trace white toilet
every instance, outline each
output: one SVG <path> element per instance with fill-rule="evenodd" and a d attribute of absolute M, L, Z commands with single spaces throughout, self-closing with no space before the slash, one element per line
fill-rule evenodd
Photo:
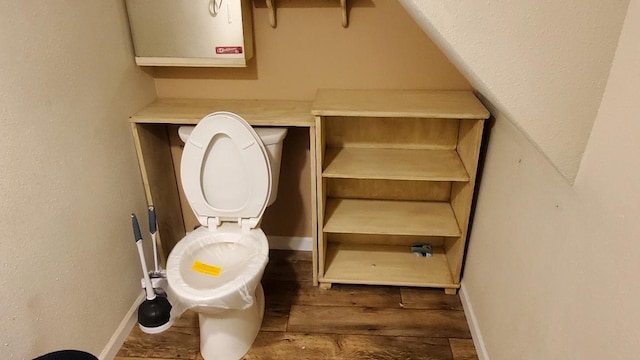
<path fill-rule="evenodd" d="M 287 128 L 272 128 L 254 129 L 238 115 L 227 112 L 216 112 L 205 117 L 194 127 L 181 127 L 179 133 L 185 144 L 181 164 L 181 179 L 186 198 L 202 226 L 186 235 L 173 249 L 167 261 L 168 294 L 177 313 L 190 308 L 199 314 L 200 330 L 200 349 L 204 360 L 224 360 L 241 359 L 250 348 L 260 328 L 264 312 L 264 294 L 260 282 L 268 260 L 268 244 L 266 236 L 259 226 L 264 209 L 276 199 L 282 144 Z"/>

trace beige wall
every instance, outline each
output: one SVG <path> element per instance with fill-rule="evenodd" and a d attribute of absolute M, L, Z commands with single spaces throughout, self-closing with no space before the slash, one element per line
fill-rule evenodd
<path fill-rule="evenodd" d="M 145 201 L 127 117 L 154 97 L 153 79 L 133 65 L 123 1 L 68 1 L 5 1 L 0 4 L 0 43 L 3 54 L 0 58 L 0 137 L 0 227 L 2 234 L 0 247 L 0 359 L 28 359 L 51 351 L 69 348 L 81 349 L 99 355 L 138 295 L 140 270 L 130 227 L 129 212 L 145 213 Z"/>
<path fill-rule="evenodd" d="M 289 99 L 312 100 L 318 88 L 371 88 L 470 89 L 469 84 L 406 12 L 397 1 L 350 1 L 350 26 L 346 29 L 342 27 L 338 1 L 314 0 L 278 0 L 278 25 L 276 29 L 270 28 L 267 9 L 263 7 L 254 8 L 255 57 L 246 69 L 207 68 L 153 68 L 158 96 L 163 97 L 267 99 Z M 295 236 L 311 236 L 310 174 L 308 168 L 308 132 L 292 129 L 285 140 L 278 201 L 266 210 L 262 227 L 268 235 Z M 187 229 L 197 223 L 188 206 L 183 206 Z"/>
<path fill-rule="evenodd" d="M 470 81 L 473 87 L 489 99 L 499 111 L 511 119 L 542 152 L 569 182 L 574 181 L 599 106 L 627 5 L 629 0 L 600 1 L 596 0 L 541 1 L 437 1 L 399 0 Z"/>
<path fill-rule="evenodd" d="M 339 4 L 335 2 L 311 0 L 278 0 L 278 25 L 275 30 L 269 26 L 267 8 L 254 8 L 255 57 L 247 69 L 215 69 L 155 68 L 155 74 L 158 97 L 291 99 L 312 100 L 318 88 L 404 88 L 469 89 L 467 82 L 396 1 L 353 1 L 350 13 L 350 26 L 345 30 L 341 25 L 340 9 L 326 4 Z"/>
<path fill-rule="evenodd" d="M 498 115 L 491 134 L 469 247 L 463 283 L 476 317 L 488 356 L 493 360 L 530 359 L 636 359 L 640 353 L 640 313 L 638 309 L 640 262 L 636 259 L 640 251 L 638 215 L 640 211 L 640 146 L 637 137 L 640 132 L 640 105 L 636 96 L 640 91 L 640 46 L 636 38 L 640 30 L 640 1 L 632 0 L 629 8 L 602 101 L 574 186 L 569 186 L 526 137 L 502 115 Z"/>

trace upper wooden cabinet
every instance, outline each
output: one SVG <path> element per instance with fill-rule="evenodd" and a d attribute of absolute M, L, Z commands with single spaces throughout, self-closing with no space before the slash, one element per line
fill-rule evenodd
<path fill-rule="evenodd" d="M 350 283 L 439 287 L 454 294 L 459 285 L 484 123 L 489 113 L 472 93 L 466 91 L 369 90 L 320 90 L 312 106 L 316 124 L 318 220 L 318 279 L 325 288 L 334 283 Z M 410 252 L 413 243 L 429 243 L 433 248 L 432 257 L 417 257 Z"/>

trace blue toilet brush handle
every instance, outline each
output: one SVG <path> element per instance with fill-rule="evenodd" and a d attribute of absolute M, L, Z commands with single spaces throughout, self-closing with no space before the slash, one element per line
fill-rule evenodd
<path fill-rule="evenodd" d="M 153 205 L 149 205 L 148 210 L 149 224 L 149 228 L 152 239 L 153 250 L 154 262 L 154 272 L 155 274 L 159 273 L 158 258 L 156 239 L 157 225 L 155 209 Z"/>
<path fill-rule="evenodd" d="M 147 300 L 152 300 L 156 298 L 156 295 L 151 282 L 147 268 L 142 245 L 142 237 L 139 225 L 137 218 L 135 214 L 131 214 L 134 238 L 138 251 L 140 259 L 143 272 L 143 276 L 145 281 L 145 286 L 146 296 Z"/>

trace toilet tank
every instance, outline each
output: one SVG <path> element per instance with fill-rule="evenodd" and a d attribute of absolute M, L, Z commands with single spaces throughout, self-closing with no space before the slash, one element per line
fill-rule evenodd
<path fill-rule="evenodd" d="M 277 127 L 254 127 L 254 129 L 262 141 L 267 151 L 270 163 L 272 176 L 271 193 L 267 206 L 269 206 L 276 200 L 277 196 L 281 163 L 281 157 L 282 153 L 283 141 L 287 133 L 287 128 Z"/>
<path fill-rule="evenodd" d="M 282 153 L 283 141 L 287 133 L 287 128 L 281 127 L 254 127 L 254 129 L 260 138 L 267 152 L 267 154 L 270 164 L 272 177 L 271 186 L 271 194 L 267 206 L 269 206 L 275 202 L 277 196 L 281 163 L 281 157 Z M 186 143 L 186 142 L 195 126 L 180 126 L 178 129 L 178 133 L 181 140 Z"/>
<path fill-rule="evenodd" d="M 246 67 L 247 61 L 253 57 L 252 12 L 252 4 L 250 0 L 126 0 L 127 11 L 135 53 L 136 64 L 143 66 L 184 66 L 217 67 Z"/>

